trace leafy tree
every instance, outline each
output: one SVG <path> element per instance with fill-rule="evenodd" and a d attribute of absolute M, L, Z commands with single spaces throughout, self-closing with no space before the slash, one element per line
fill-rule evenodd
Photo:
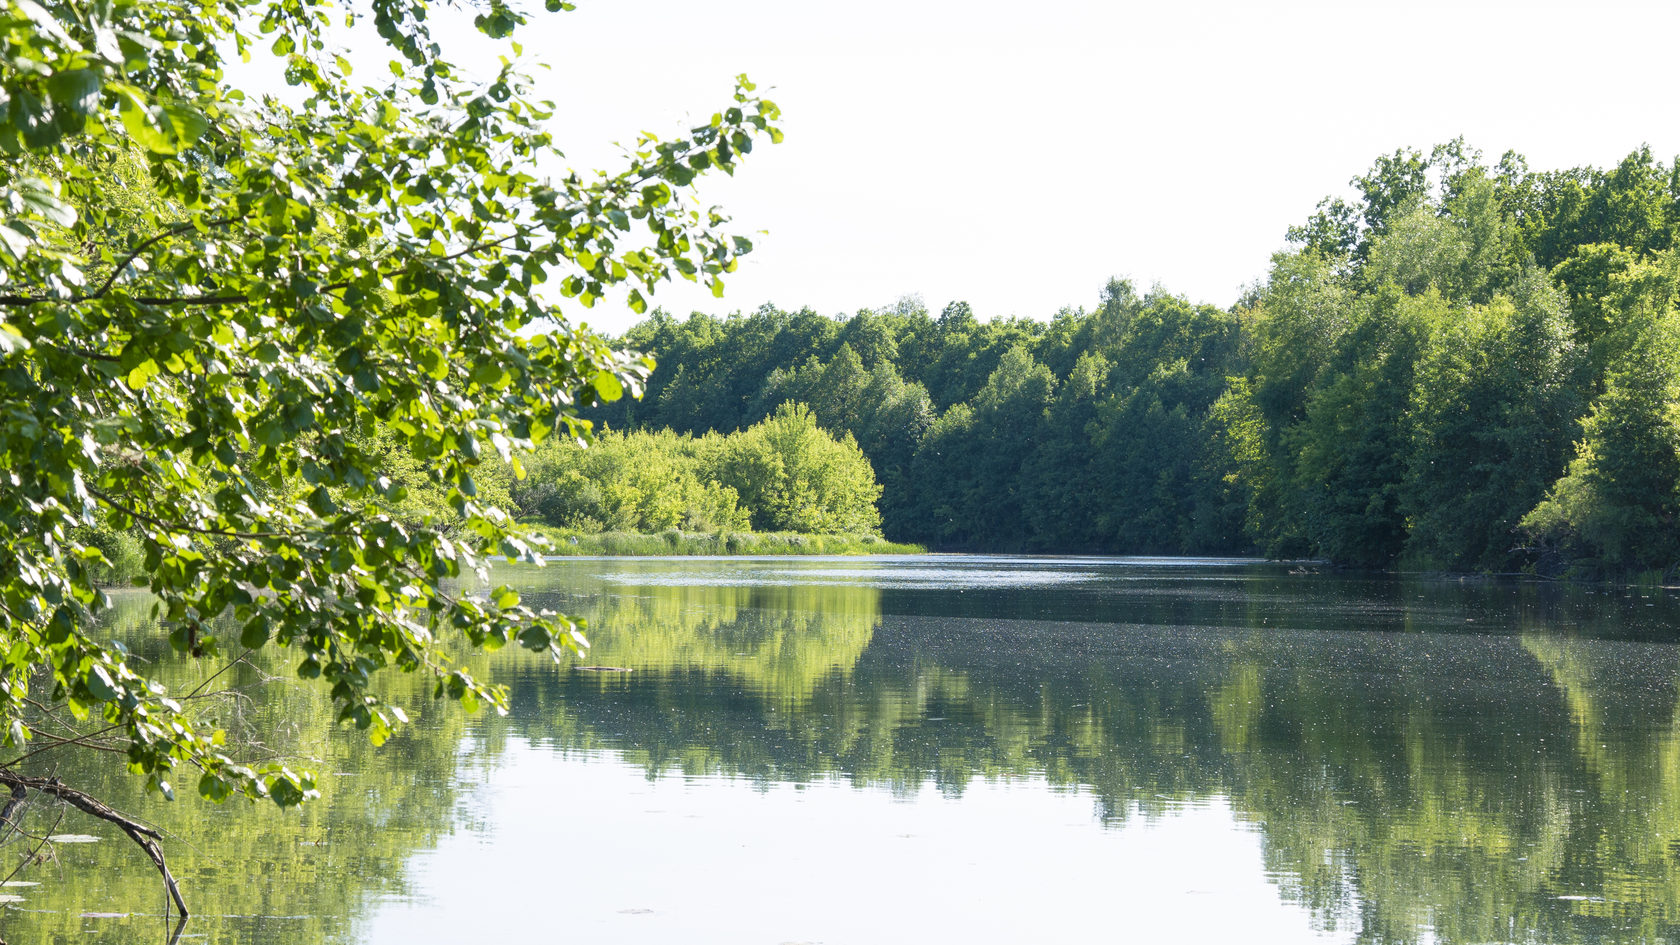
<path fill-rule="evenodd" d="M 898 342 L 886 321 L 868 312 L 860 312 L 844 324 L 840 334 L 840 342 L 855 351 L 863 363 L 871 365 L 890 364 L 898 360 Z"/>
<path fill-rule="evenodd" d="M 870 405 L 867 399 L 870 376 L 863 361 L 849 343 L 844 343 L 815 380 L 808 403 L 815 414 L 827 428 L 854 431 L 862 427 Z"/>
<path fill-rule="evenodd" d="M 573 621 L 524 605 L 511 589 L 466 597 L 444 583 L 501 555 L 529 557 L 532 549 L 477 484 L 486 459 L 499 454 L 518 472 L 518 456 L 548 436 L 587 436 L 576 410 L 637 391 L 651 364 L 576 328 L 527 335 L 526 325 L 552 315 L 539 285 L 590 306 L 617 285 L 638 310 L 659 282 L 681 275 L 719 291 L 747 242 L 727 236 L 720 213 L 691 209 L 690 186 L 706 171 L 732 172 L 758 139 L 778 139 L 777 109 L 742 78 L 729 105 L 683 136 L 639 139 L 618 169 L 598 176 L 539 176 L 560 154 L 544 125 L 554 108 L 533 100 L 512 59 L 484 82 L 469 81 L 447 61 L 423 0 L 375 0 L 364 15 L 397 57 L 384 85 L 351 85 L 348 64 L 327 49 L 325 0 L 0 0 L 0 206 L 0 627 L 0 694 L 5 744 L 22 758 L 66 743 L 54 741 L 25 753 L 33 695 L 119 735 L 129 767 L 166 796 L 183 774 L 213 800 L 237 794 L 293 805 L 316 793 L 309 772 L 239 763 L 210 728 L 95 634 L 109 599 L 95 581 L 106 555 L 76 532 L 101 521 L 141 536 L 150 588 L 177 650 L 209 657 L 228 645 L 287 648 L 300 675 L 328 686 L 339 716 L 381 742 L 403 716 L 383 698 L 377 676 L 386 667 L 427 674 L 438 697 L 501 707 L 504 694 L 446 659 L 442 640 L 495 648 L 511 641 L 558 656 L 582 639 Z M 248 53 L 259 41 L 279 55 L 302 100 L 293 107 L 251 101 L 226 82 L 224 56 Z M 405 489 L 383 467 L 379 442 L 396 442 L 434 475 L 453 521 L 404 514 Z M 526 17 L 496 0 L 473 21 L 490 38 L 511 37 Z M 14 764 L 0 768 L 0 783 L 72 797 L 69 788 L 27 778 Z"/>
<path fill-rule="evenodd" d="M 714 469 L 719 453 L 725 448 L 718 437 L 690 438 L 668 431 L 624 433 L 607 432 L 586 448 L 574 443 L 549 440 L 526 461 L 527 476 L 514 484 L 513 501 L 520 514 L 557 527 L 587 532 L 620 531 L 651 533 L 670 528 L 693 530 L 743 530 L 748 527 L 749 513 L 740 507 L 736 491 L 717 482 Z"/>
<path fill-rule="evenodd" d="M 784 404 L 772 417 L 747 430 L 724 446 L 715 473 L 719 481 L 735 490 L 752 516 L 752 525 L 760 530 L 824 533 L 877 532 L 881 521 L 875 504 L 880 494 L 872 469 L 850 434 L 838 441 L 819 428 L 814 414 L 802 404 Z"/>
<path fill-rule="evenodd" d="M 626 337 L 664 362 L 643 405 L 594 415 L 689 431 L 741 429 L 789 402 L 810 404 L 822 426 L 852 433 L 880 476 L 885 528 L 901 537 L 972 548 L 1190 552 L 1262 549 L 1277 555 L 1322 555 L 1349 564 L 1507 569 L 1534 563 L 1511 529 L 1563 472 L 1565 447 L 1579 436 L 1583 412 L 1607 390 L 1608 375 L 1664 301 L 1649 268 L 1675 245 L 1680 173 L 1639 148 L 1614 167 L 1534 172 L 1513 152 L 1491 163 L 1460 138 L 1426 151 L 1403 149 L 1383 156 L 1290 236 L 1298 247 L 1274 257 L 1268 276 L 1227 311 L 1191 305 L 1159 289 L 1140 295 L 1126 279 L 1110 280 L 1092 310 L 1061 310 L 1048 322 L 981 318 L 965 303 L 951 302 L 934 318 L 918 298 L 839 319 L 766 307 L 752 314 L 676 321 L 659 313 Z M 1023 378 L 1021 354 L 1045 370 L 1036 409 L 1000 412 L 999 378 Z"/>
<path fill-rule="evenodd" d="M 1311 249 L 1275 255 L 1269 280 L 1244 322 L 1247 374 L 1236 379 L 1210 410 L 1216 432 L 1228 450 L 1227 476 L 1248 505 L 1244 517 L 1245 532 L 1270 554 L 1302 557 L 1316 552 L 1306 526 L 1302 493 L 1294 487 L 1298 453 L 1291 431 L 1305 421 L 1312 392 L 1333 375 L 1334 356 L 1354 319 L 1354 292 L 1330 260 Z"/>
<path fill-rule="evenodd" d="M 1235 316 L 1158 291 L 1151 293 L 1130 317 L 1110 353 L 1114 365 L 1109 380 L 1113 393 L 1100 406 L 1089 436 L 1098 467 L 1096 519 L 1106 536 L 1106 547 L 1152 553 L 1196 553 L 1231 550 L 1237 544 L 1240 527 L 1226 506 L 1223 459 L 1210 427 L 1209 412 L 1226 387 L 1236 353 L 1239 323 Z"/>
<path fill-rule="evenodd" d="M 1400 504 L 1408 520 L 1407 553 L 1419 564 L 1448 569 L 1509 570 L 1520 563 L 1516 526 L 1562 472 L 1578 409 L 1571 380 L 1573 361 L 1567 314 L 1561 295 L 1537 271 L 1530 273 L 1518 298 L 1497 297 L 1490 305 L 1474 307 L 1461 318 L 1449 319 L 1430 341 L 1416 374 L 1409 418 L 1409 468 Z"/>
<path fill-rule="evenodd" d="M 1392 224 L 1409 214 L 1427 195 L 1429 162 L 1416 150 L 1398 149 L 1391 155 L 1379 156 L 1367 174 L 1355 176 L 1350 183 L 1359 190 L 1363 203 L 1354 205 L 1342 198 L 1327 198 L 1305 225 L 1291 229 L 1288 234 L 1291 240 L 1327 259 L 1363 261 L 1368 254 L 1372 238 L 1388 233 Z"/>
<path fill-rule="evenodd" d="M 948 411 L 933 424 L 916 455 L 914 477 L 917 501 L 932 513 L 916 524 L 930 534 L 953 543 L 982 548 L 1017 548 L 1025 545 L 1028 536 L 1021 467 L 1036 447 L 1040 426 L 1057 381 L 1024 347 L 1013 347 L 1004 356 L 972 403 Z"/>
<path fill-rule="evenodd" d="M 1592 560 L 1611 572 L 1641 569 L 1669 570 L 1680 564 L 1680 313 L 1675 304 L 1680 264 L 1671 252 L 1652 264 L 1636 268 L 1622 284 L 1622 305 L 1635 310 L 1619 333 L 1619 351 L 1608 374 L 1605 390 L 1592 404 L 1566 475 L 1556 482 L 1547 496 L 1521 523 L 1539 541 Z"/>
<path fill-rule="evenodd" d="M 1618 277 L 1626 273 L 1638 260 L 1633 253 L 1615 243 L 1593 243 L 1575 247 L 1570 256 L 1552 269 L 1553 278 L 1567 295 L 1573 337 L 1576 343 L 1590 349 L 1609 331 L 1613 324 L 1614 313 L 1606 309 Z"/>
<path fill-rule="evenodd" d="M 1409 297 L 1392 286 L 1361 304 L 1354 325 L 1340 344 L 1341 368 L 1309 397 L 1303 421 L 1287 430 L 1285 444 L 1294 454 L 1292 477 L 1302 528 L 1319 553 L 1339 562 L 1368 567 L 1387 567 L 1396 559 L 1406 538 L 1406 522 L 1399 503 L 1406 476 L 1404 426 L 1421 349 L 1434 326 L 1447 316 L 1448 306 L 1437 293 Z"/>
<path fill-rule="evenodd" d="M 1024 503 L 1034 545 L 1060 550 L 1097 550 L 1105 547 L 1100 484 L 1105 476 L 1101 461 L 1090 447 L 1099 407 L 1106 394 L 1111 365 L 1099 352 L 1082 352 L 1070 375 L 1058 389 L 1046 413 L 1042 438 L 1022 468 L 1026 499 Z"/>

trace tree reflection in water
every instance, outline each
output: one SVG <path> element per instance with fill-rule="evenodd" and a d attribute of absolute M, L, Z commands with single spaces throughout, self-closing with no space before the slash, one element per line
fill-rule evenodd
<path fill-rule="evenodd" d="M 1680 909 L 1680 655 L 1668 637 L 1678 611 L 1672 599 L 1505 584 L 1293 576 L 1278 566 L 1163 567 L 925 559 L 911 563 L 574 561 L 516 574 L 530 600 L 588 616 L 593 647 L 585 662 L 559 668 L 516 654 L 495 655 L 495 675 L 514 689 L 511 717 L 464 720 L 413 691 L 407 703 L 423 717 L 377 754 L 330 722 L 326 705 L 302 687 L 268 684 L 253 701 L 224 706 L 250 735 L 323 760 L 327 800 L 298 814 L 147 802 L 107 776 L 107 793 L 166 826 L 184 887 L 203 907 L 191 931 L 243 941 L 341 941 L 371 901 L 405 895 L 404 862 L 449 831 L 476 826 L 475 784 L 489 783 L 509 737 L 569 752 L 609 752 L 658 777 L 675 774 L 756 779 L 765 785 L 833 780 L 908 795 L 930 783 L 955 798 L 983 778 L 1085 791 L 1102 825 L 1165 817 L 1185 805 L 1218 801 L 1260 832 L 1267 870 L 1282 897 L 1309 907 L 1321 927 L 1345 929 L 1363 942 L 1651 942 L 1673 938 Z M 8 938 L 120 941 L 121 920 L 82 920 L 82 911 L 159 913 L 155 883 L 129 848 L 110 842 L 60 850 L 61 864 L 32 868 L 25 903 L 5 917 Z M 112 937 L 90 939 L 82 929 L 102 921 Z M 240 684 L 257 684 L 260 671 L 244 667 Z"/>

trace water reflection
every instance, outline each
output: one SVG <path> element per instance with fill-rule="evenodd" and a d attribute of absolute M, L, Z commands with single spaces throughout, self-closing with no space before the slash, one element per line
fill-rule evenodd
<path fill-rule="evenodd" d="M 1508 583 L 1374 580 L 1286 574 L 1282 568 L 1208 564 L 1189 573 L 1139 565 L 1105 577 L 1085 562 L 1031 562 L 1024 588 L 996 588 L 997 564 L 978 564 L 981 580 L 930 580 L 950 563 L 915 564 L 923 573 L 843 589 L 818 566 L 805 593 L 860 595 L 849 615 L 881 614 L 873 634 L 837 632 L 831 657 L 790 700 L 787 688 L 718 663 L 717 648 L 688 663 L 667 643 L 637 675 L 608 681 L 568 674 L 556 701 L 515 715 L 516 731 L 566 748 L 607 747 L 654 777 L 668 774 L 745 776 L 765 785 L 836 778 L 911 795 L 928 783 L 955 798 L 982 782 L 1025 778 L 1089 793 L 1102 824 L 1156 820 L 1207 798 L 1225 798 L 1237 818 L 1259 828 L 1267 872 L 1284 898 L 1310 909 L 1320 929 L 1345 931 L 1360 941 L 1658 941 L 1673 937 L 1680 884 L 1680 771 L 1673 600 L 1635 592 L 1595 593 Z M 619 571 L 589 590 L 605 623 L 633 636 L 633 621 L 612 620 L 626 600 L 682 599 L 675 611 L 694 610 L 701 582 L 660 589 Z M 792 571 L 781 565 L 719 593 L 784 586 Z M 522 688 L 552 685 L 519 673 Z M 765 606 L 740 625 L 767 619 Z M 553 571 L 560 584 L 583 580 Z"/>
<path fill-rule="evenodd" d="M 321 772 L 326 801 L 284 814 L 272 805 L 232 802 L 219 807 L 195 798 L 191 776 L 178 777 L 180 800 L 172 804 L 146 795 L 106 754 L 45 752 L 33 773 L 60 777 L 155 825 L 165 834 L 165 852 L 193 913 L 181 942 L 351 942 L 351 922 L 373 897 L 407 891 L 407 859 L 455 828 L 462 789 L 455 776 L 468 723 L 457 712 L 430 712 L 416 680 L 393 680 L 425 717 L 377 752 L 356 732 L 335 726 L 329 702 L 319 687 L 295 685 L 288 660 L 276 657 L 236 667 L 212 683 L 236 694 L 192 704 L 202 719 L 214 719 L 250 750 L 280 752 Z M 7 889 L 23 896 L 0 918 L 0 934 L 9 942 L 166 942 L 162 888 L 150 863 L 136 847 L 108 826 L 35 797 L 23 813 L 24 837 L 13 833 L 0 848 L 0 876 L 21 865 L 13 880 L 40 884 Z M 191 692 L 226 661 L 176 662 L 155 626 L 148 596 L 120 594 L 108 628 L 111 636 L 127 641 L 138 661 L 161 669 L 173 693 Z M 99 842 L 48 845 L 31 861 L 39 837 L 58 832 L 98 835 Z"/>
<path fill-rule="evenodd" d="M 1208 912 L 1245 905 L 1248 940 L 1654 942 L 1680 937 L 1680 655 L 1676 601 L 1649 591 L 1592 592 L 1514 583 L 1353 578 L 1250 563 L 916 558 L 886 561 L 570 561 L 502 574 L 534 601 L 588 617 L 593 650 L 565 667 L 503 652 L 491 671 L 514 690 L 512 716 L 465 721 L 410 693 L 423 719 L 377 754 L 331 725 L 323 699 L 286 683 L 218 708 L 255 737 L 282 740 L 332 773 L 326 803 L 302 814 L 147 803 L 107 789 L 176 832 L 183 886 L 215 915 L 188 930 L 234 941 L 395 941 L 481 904 L 483 876 L 553 876 L 552 865 L 611 864 L 572 883 L 568 909 L 587 939 L 773 941 L 925 939 L 934 931 L 886 878 L 907 863 L 962 878 L 922 905 L 961 912 L 964 937 L 1000 941 L 1033 926 L 1034 896 L 1098 882 L 1130 905 L 1104 920 L 1121 937 L 1231 940 L 1203 922 Z M 156 885 L 135 852 L 110 842 L 66 850 L 22 906 L 48 912 L 5 915 L 5 934 L 25 940 L 131 941 L 80 912 L 159 912 Z M 490 925 L 510 939 L 551 927 L 553 903 L 536 894 L 505 899 Z M 852 911 L 830 914 L 827 882 L 871 890 Z M 813 922 L 748 922 L 772 898 Z M 810 887 L 792 890 L 764 860 L 797 862 Z M 289 670 L 281 662 L 241 669 L 243 686 Z M 661 878 L 676 863 L 690 864 L 686 885 Z M 915 851 L 887 827 L 928 839 Z M 138 609 L 129 636 L 148 637 Z M 66 772 L 97 784 L 99 770 Z"/>

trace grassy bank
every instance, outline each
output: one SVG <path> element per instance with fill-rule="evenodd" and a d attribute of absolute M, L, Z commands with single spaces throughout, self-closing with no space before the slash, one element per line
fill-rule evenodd
<path fill-rule="evenodd" d="M 674 555 L 827 555 L 916 554 L 927 551 L 920 545 L 891 542 L 874 535 L 828 535 L 781 532 L 760 533 L 727 531 L 711 532 L 686 532 L 670 529 L 654 534 L 624 532 L 580 533 L 539 525 L 530 525 L 531 530 L 548 538 L 551 543 L 550 554 L 568 556 L 620 555 L 629 556 Z"/>

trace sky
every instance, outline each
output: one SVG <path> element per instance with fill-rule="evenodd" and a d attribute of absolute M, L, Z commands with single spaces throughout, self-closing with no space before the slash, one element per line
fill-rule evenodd
<path fill-rule="evenodd" d="M 1665 161 L 1680 153 L 1680 125 L 1673 107 L 1672 38 L 1680 33 L 1680 3 L 1472 0 L 1450 3 L 1050 0 L 853 0 L 845 4 L 769 0 L 579 0 L 573 13 L 547 14 L 538 0 L 524 0 L 533 21 L 517 34 L 529 63 L 545 62 L 537 92 L 559 105 L 552 128 L 573 167 L 612 167 L 640 129 L 673 135 L 728 104 L 734 74 L 746 72 L 784 110 L 785 143 L 756 149 L 734 178 L 702 178 L 700 199 L 723 207 L 756 243 L 720 299 L 681 281 L 659 290 L 653 301 L 674 313 L 751 311 L 763 303 L 840 315 L 917 294 L 934 311 L 963 299 L 982 317 L 1050 317 L 1063 307 L 1091 306 L 1112 275 L 1224 307 L 1264 274 L 1286 231 L 1381 155 L 1401 147 L 1428 148 L 1461 134 L 1491 160 L 1515 149 L 1536 169 L 1614 163 L 1643 142 Z M 506 46 L 471 37 L 468 28 L 440 31 L 454 60 L 491 72 Z M 637 318 L 612 299 L 567 314 L 607 331 L 620 332 Z M 390 55 L 360 30 L 346 39 L 354 61 L 382 66 Z"/>

